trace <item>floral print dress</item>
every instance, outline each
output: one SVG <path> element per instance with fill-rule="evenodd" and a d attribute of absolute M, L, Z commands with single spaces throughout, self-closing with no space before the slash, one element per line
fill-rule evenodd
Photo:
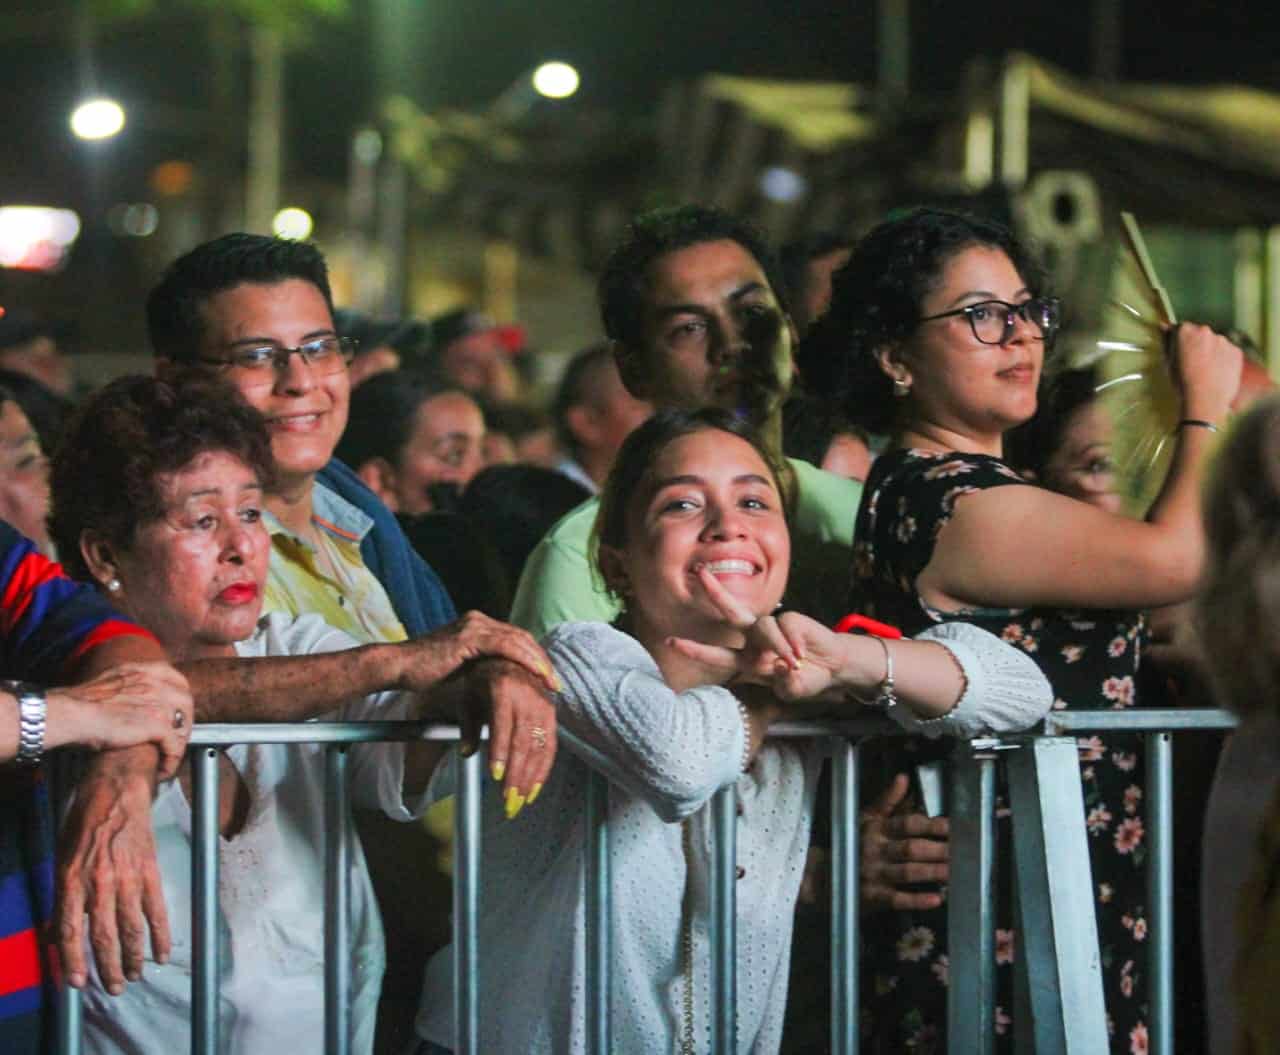
<path fill-rule="evenodd" d="M 962 619 L 986 629 L 1033 656 L 1054 688 L 1056 709 L 1121 709 L 1136 706 L 1135 683 L 1143 633 L 1143 616 L 1135 611 L 982 608 L 950 613 L 933 609 L 916 593 L 914 583 L 931 558 L 937 538 L 961 497 L 989 488 L 1027 483 L 999 459 L 983 455 L 896 449 L 878 457 L 867 480 L 856 526 L 852 606 L 912 634 L 944 620 Z M 1112 1052 L 1146 1053 L 1145 912 L 1143 761 L 1139 734 L 1080 737 L 1080 759 Z M 863 979 L 864 1051 L 937 1053 L 945 1050 L 947 964 L 945 909 L 911 913 L 882 911 L 866 917 Z M 997 1050 L 1011 1051 L 1014 936 L 1009 884 L 1011 831 L 1003 795 L 997 808 Z M 886 776 L 946 752 L 945 746 L 895 740 L 880 744 Z"/>

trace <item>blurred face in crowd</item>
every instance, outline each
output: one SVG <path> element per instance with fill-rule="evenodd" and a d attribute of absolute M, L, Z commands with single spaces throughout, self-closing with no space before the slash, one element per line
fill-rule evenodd
<path fill-rule="evenodd" d="M 129 550 L 115 554 L 113 567 L 96 575 L 118 578 L 122 586 L 112 597 L 123 611 L 154 632 L 174 659 L 230 654 L 230 645 L 252 634 L 260 612 L 270 550 L 269 535 L 261 522 L 262 490 L 254 471 L 233 455 L 222 451 L 203 453 L 178 472 L 161 474 L 157 481 L 164 512 L 159 518 L 138 526 Z"/>
<path fill-rule="evenodd" d="M 468 391 L 479 392 L 487 389 L 504 353 L 496 331 L 483 331 L 454 339 L 441 353 L 441 359 L 445 373 L 453 382 Z"/>
<path fill-rule="evenodd" d="M 745 412 L 757 421 L 777 409 L 789 388 L 793 370 L 792 353 L 793 331 L 774 294 L 763 270 L 752 254 L 736 242 L 727 239 L 696 244 L 664 255 L 650 265 L 648 276 L 649 294 L 644 323 L 644 349 L 621 349 L 620 363 L 630 391 L 659 405 L 693 409 L 710 406 Z"/>
<path fill-rule="evenodd" d="M 315 474 L 329 461 L 347 423 L 350 382 L 345 364 L 323 370 L 304 361 L 300 354 L 291 354 L 285 368 L 277 368 L 263 378 L 233 365 L 223 374 L 266 419 L 281 493 L 309 486 Z M 201 357 L 224 358 L 238 350 L 267 346 L 292 348 L 326 337 L 337 337 L 332 316 L 323 295 L 315 285 L 299 278 L 268 284 L 244 283 L 210 297 L 203 306 L 205 326 Z"/>
<path fill-rule="evenodd" d="M 402 449 L 388 489 L 393 497 L 387 503 L 396 511 L 411 515 L 428 512 L 433 508 L 428 489 L 437 484 L 453 484 L 463 489 L 484 465 L 485 422 L 480 407 L 470 398 L 461 392 L 446 392 L 425 400 L 418 409 L 411 437 Z"/>
<path fill-rule="evenodd" d="M 50 506 L 49 465 L 35 432 L 19 405 L 11 399 L 0 404 L 0 517 L 29 538 L 47 555 L 52 555 L 46 520 Z"/>
<path fill-rule="evenodd" d="M 653 405 L 632 395 L 623 384 L 615 363 L 609 359 L 601 359 L 596 369 L 592 371 L 581 408 L 583 412 L 573 422 L 580 439 L 587 446 L 606 452 L 611 456 L 615 454 L 629 434 L 653 413 Z"/>
<path fill-rule="evenodd" d="M 1059 445 L 1045 464 L 1042 483 L 1051 490 L 1095 505 L 1112 513 L 1122 513 L 1122 501 L 1112 455 L 1112 420 L 1098 400 L 1092 400 L 1071 413 L 1062 432 Z"/>
<path fill-rule="evenodd" d="M 53 337 L 42 335 L 0 351 L 0 367 L 29 376 L 57 394 L 70 397 L 74 381 L 71 362 L 61 351 Z"/>

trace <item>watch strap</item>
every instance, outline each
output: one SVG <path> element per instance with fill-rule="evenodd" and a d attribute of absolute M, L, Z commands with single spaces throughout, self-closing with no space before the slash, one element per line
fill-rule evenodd
<path fill-rule="evenodd" d="M 11 680 L 0 682 L 0 687 L 13 694 L 18 702 L 19 732 L 18 750 L 15 759 L 18 763 L 32 765 L 40 761 L 44 752 L 47 716 L 47 703 L 44 689 L 31 683 Z"/>

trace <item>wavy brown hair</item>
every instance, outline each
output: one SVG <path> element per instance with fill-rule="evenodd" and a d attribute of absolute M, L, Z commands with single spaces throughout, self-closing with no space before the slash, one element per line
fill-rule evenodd
<path fill-rule="evenodd" d="M 1195 619 L 1205 667 L 1219 702 L 1243 716 L 1280 705 L 1280 395 L 1260 400 L 1234 424 L 1215 461 L 1205 493 L 1204 518 L 1209 553 L 1204 584 L 1195 604 Z"/>
<path fill-rule="evenodd" d="M 183 372 L 166 381 L 144 376 L 123 377 L 98 390 L 72 417 L 51 467 L 52 506 L 50 532 L 67 572 L 78 580 L 93 581 L 79 548 L 83 533 L 92 529 L 115 547 L 128 550 L 138 528 L 164 514 L 158 476 L 181 470 L 200 454 L 226 452 L 248 465 L 266 489 L 272 481 L 273 466 L 269 438 L 262 416 L 227 383 L 202 373 Z"/>

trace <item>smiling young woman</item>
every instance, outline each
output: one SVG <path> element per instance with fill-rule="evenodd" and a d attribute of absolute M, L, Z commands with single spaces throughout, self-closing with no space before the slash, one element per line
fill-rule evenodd
<path fill-rule="evenodd" d="M 885 642 L 833 632 L 795 611 L 773 616 L 786 588 L 790 546 L 786 498 L 776 460 L 747 427 L 725 410 L 661 411 L 628 437 L 603 492 L 597 525 L 599 568 L 608 586 L 623 598 L 625 614 L 614 624 L 579 622 L 558 625 L 545 644 L 566 686 L 556 699 L 560 719 L 579 739 L 561 751 L 542 795 L 519 826 L 504 824 L 496 795 L 486 796 L 480 939 L 487 953 L 481 964 L 481 1048 L 496 1055 L 573 1055 L 584 1050 L 583 806 L 588 767 L 608 758 L 614 981 L 611 1051 L 691 1051 L 709 1028 L 707 895 L 711 839 L 704 805 L 719 787 L 735 781 L 742 806 L 738 830 L 739 1038 L 743 1048 L 765 1055 L 778 1049 L 787 984 L 786 962 L 823 742 L 764 741 L 769 722 L 811 699 L 838 713 L 862 708 L 851 695 L 892 700 L 891 715 L 928 735 L 973 735 L 977 730 L 1023 728 L 1049 708 L 1048 685 L 1025 656 L 973 627 L 954 626 L 925 640 Z M 430 961 L 419 1024 L 420 1054 L 453 1046 L 451 954 L 445 949 Z M 579 740 L 594 749 L 584 758 L 573 753 Z"/>

